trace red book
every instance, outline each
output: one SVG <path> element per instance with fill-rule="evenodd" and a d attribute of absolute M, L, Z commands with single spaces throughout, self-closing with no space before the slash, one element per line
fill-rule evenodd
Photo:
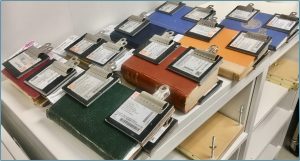
<path fill-rule="evenodd" d="M 33 101 L 37 100 L 41 95 L 40 93 L 35 90 L 31 87 L 25 84 L 24 81 L 26 79 L 31 76 L 31 75 L 36 73 L 38 71 L 43 68 L 50 63 L 50 61 L 49 59 L 43 62 L 39 65 L 34 68 L 30 71 L 22 76 L 18 79 L 11 74 L 7 69 L 3 69 L 2 72 L 3 75 L 12 82 L 12 84 L 18 88 L 22 92 L 27 96 L 30 98 L 32 98 Z"/>

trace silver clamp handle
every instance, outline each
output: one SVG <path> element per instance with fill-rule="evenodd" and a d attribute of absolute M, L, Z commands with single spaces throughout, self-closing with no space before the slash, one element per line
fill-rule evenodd
<path fill-rule="evenodd" d="M 147 13 L 148 12 L 142 12 L 141 14 L 137 16 L 135 15 L 128 16 L 130 17 L 127 19 L 139 22 L 141 22 L 145 21 L 147 16 L 146 17 Z"/>
<path fill-rule="evenodd" d="M 122 50 L 127 44 L 126 38 L 121 38 L 118 42 L 114 43 L 112 42 L 108 42 L 104 44 L 103 43 L 103 47 L 104 47 L 109 50 L 114 52 L 115 53 L 116 53 Z"/>
<path fill-rule="evenodd" d="M 31 46 L 27 49 L 24 52 L 34 59 L 37 59 L 41 53 L 47 54 L 48 53 L 54 48 L 52 46 L 51 48 L 51 43 L 47 43 L 42 46 L 38 48 L 34 47 L 36 46 Z"/>
<path fill-rule="evenodd" d="M 70 59 L 66 61 L 68 62 L 63 63 L 59 61 L 57 61 L 57 60 L 53 62 L 50 66 L 50 68 L 59 74 L 63 76 L 67 76 L 69 71 L 69 69 L 74 69 L 78 64 L 79 66 L 80 61 L 79 61 L 78 57 L 75 56 Z"/>
<path fill-rule="evenodd" d="M 217 26 L 218 22 L 217 24 L 217 17 L 213 17 L 209 19 L 205 19 L 201 18 L 198 22 L 197 24 L 213 28 Z"/>
<path fill-rule="evenodd" d="M 246 37 L 257 40 L 265 42 L 268 40 L 267 29 L 263 28 L 262 28 L 257 32 L 248 32 L 246 33 Z"/>
<path fill-rule="evenodd" d="M 246 6 L 240 6 L 242 5 L 237 6 L 237 9 L 249 12 L 253 12 L 254 10 L 254 6 L 253 8 L 254 4 L 252 3 L 250 3 Z"/>
<path fill-rule="evenodd" d="M 202 58 L 206 58 L 204 59 L 212 61 L 216 60 L 216 57 L 219 55 L 217 55 L 219 48 L 217 45 L 212 45 L 206 50 L 196 49 L 195 48 L 193 53 L 197 56 Z"/>
<path fill-rule="evenodd" d="M 150 41 L 153 42 L 162 43 L 160 44 L 168 45 L 172 42 L 174 38 L 174 34 L 176 34 L 172 31 L 167 31 L 169 32 L 166 32 L 161 35 L 155 35 L 150 38 Z"/>

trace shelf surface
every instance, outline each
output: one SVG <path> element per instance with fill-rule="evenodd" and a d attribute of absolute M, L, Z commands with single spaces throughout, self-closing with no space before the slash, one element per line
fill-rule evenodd
<path fill-rule="evenodd" d="M 262 123 L 254 130 L 252 135 L 251 140 L 249 143 L 249 148 L 246 156 L 245 159 L 250 160 L 257 159 L 259 156 L 276 135 L 282 128 L 293 114 L 293 111 L 288 111 L 284 109 L 279 107 L 275 107 Z"/>
<path fill-rule="evenodd" d="M 271 144 L 269 144 L 264 150 L 261 154 L 257 159 L 260 160 L 273 160 L 276 156 L 280 150 L 281 148 L 281 146 L 275 146 Z"/>
<path fill-rule="evenodd" d="M 288 89 L 273 83 L 268 81 L 265 81 L 262 93 L 262 96 L 259 104 L 257 113 L 254 124 L 254 127 L 257 127 L 276 105 L 287 95 L 288 91 Z"/>
<path fill-rule="evenodd" d="M 220 160 L 228 160 L 245 141 L 248 135 L 248 134 L 244 132 L 240 134 L 240 135 L 234 142 L 230 147 L 224 154 L 221 158 Z M 190 160 L 190 159 L 178 151 L 176 150 L 174 150 L 168 154 L 165 158 L 162 159 L 166 160 Z"/>

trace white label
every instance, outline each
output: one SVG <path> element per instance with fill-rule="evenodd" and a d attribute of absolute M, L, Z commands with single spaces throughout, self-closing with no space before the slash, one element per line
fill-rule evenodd
<path fill-rule="evenodd" d="M 69 49 L 79 54 L 82 54 L 84 52 L 93 45 L 93 43 L 83 38 L 83 39 L 76 44 L 72 47 Z"/>
<path fill-rule="evenodd" d="M 133 132 L 139 135 L 143 132 L 143 131 L 156 116 L 158 114 L 141 104 L 135 101 L 135 98 L 140 94 L 136 91 L 132 96 L 121 105 L 110 117 L 124 126 Z"/>
<path fill-rule="evenodd" d="M 194 50 L 191 50 L 187 53 L 173 65 L 173 66 L 177 68 L 194 76 L 199 77 L 214 63 L 212 63 L 202 59 L 197 56 L 193 54 Z"/>
<path fill-rule="evenodd" d="M 178 5 L 176 4 L 170 3 L 166 3 L 166 4 L 160 7 L 159 10 L 165 12 L 169 13 L 173 11 Z"/>
<path fill-rule="evenodd" d="M 245 11 L 243 10 L 236 9 L 228 16 L 235 18 L 243 20 L 249 20 L 253 15 L 257 13 L 257 10 L 255 10 L 252 12 Z"/>
<path fill-rule="evenodd" d="M 62 86 L 64 86 L 67 82 L 68 83 L 67 81 L 65 84 L 61 85 L 60 88 L 59 88 L 55 91 L 51 93 L 51 94 L 47 96 L 47 99 L 53 104 L 55 103 L 61 98 L 65 95 L 65 91 L 62 88 Z M 75 67 L 76 71 L 75 75 L 73 75 L 70 79 L 75 77 L 82 73 L 83 72 L 85 71 L 81 68 L 77 66 Z M 63 60 L 65 60 L 64 58 Z"/>
<path fill-rule="evenodd" d="M 289 20 L 285 19 L 282 19 L 276 16 L 266 25 L 269 26 L 282 29 L 287 30 L 291 30 L 293 26 L 294 26 L 296 22 L 294 21 Z"/>
<path fill-rule="evenodd" d="M 197 20 L 197 21 L 201 19 L 202 18 L 204 18 L 208 16 L 209 14 L 209 13 L 201 11 L 199 8 L 196 8 L 194 9 L 186 15 L 185 16 L 185 17 L 190 19 Z"/>
<path fill-rule="evenodd" d="M 42 90 L 60 76 L 60 74 L 59 74 L 53 70 L 48 67 L 42 71 L 35 76 L 31 79 L 30 78 L 29 83 L 36 87 L 37 88 L 41 90 Z"/>
<path fill-rule="evenodd" d="M 30 56 L 24 52 L 22 52 L 22 53 L 13 58 L 14 59 L 9 60 L 9 63 L 20 72 L 24 72 L 25 71 L 40 61 L 42 60 L 39 58 L 35 59 Z"/>
<path fill-rule="evenodd" d="M 214 36 L 221 28 L 219 27 L 210 27 L 202 25 L 196 24 L 198 25 L 196 25 L 189 31 L 200 35 L 202 35 L 206 37 L 210 37 L 210 38 Z"/>
<path fill-rule="evenodd" d="M 92 60 L 101 64 L 104 64 L 112 58 L 116 53 L 112 51 L 107 49 L 103 46 L 104 44 L 100 46 L 90 54 L 86 57 L 91 60 Z"/>
<path fill-rule="evenodd" d="M 132 32 L 140 26 L 143 22 L 136 21 L 128 19 L 128 21 L 127 21 L 122 25 L 119 27 L 119 29 L 124 31 L 130 33 Z"/>
<path fill-rule="evenodd" d="M 68 84 L 68 88 L 72 90 L 75 93 L 81 97 L 86 100 L 88 100 L 96 94 L 102 89 L 105 84 L 105 81 L 98 79 L 90 75 L 85 73 L 79 78 L 73 82 L 69 85 Z M 107 78 L 110 80 L 113 78 Z"/>
<path fill-rule="evenodd" d="M 69 46 L 71 44 L 78 39 L 78 36 L 77 35 L 73 35 L 69 37 L 65 40 L 65 41 L 51 51 L 53 52 L 60 55 L 64 56 L 66 55 L 62 55 L 65 53 L 65 48 Z"/>
<path fill-rule="evenodd" d="M 253 39 L 246 37 L 246 33 L 241 33 L 230 45 L 230 46 L 244 50 L 254 53 L 257 53 L 260 48 L 261 48 L 264 43 L 265 42 Z"/>
<path fill-rule="evenodd" d="M 164 53 L 173 43 L 170 45 L 165 45 L 160 43 L 152 42 L 149 44 L 143 49 L 139 52 L 140 54 L 145 56 L 147 57 L 155 60 L 156 59 Z"/>

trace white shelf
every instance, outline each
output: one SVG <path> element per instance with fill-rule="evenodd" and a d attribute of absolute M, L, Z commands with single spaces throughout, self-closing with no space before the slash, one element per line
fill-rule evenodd
<path fill-rule="evenodd" d="M 273 160 L 276 156 L 280 150 L 281 148 L 281 146 L 274 146 L 273 144 L 269 144 L 264 150 L 261 154 L 257 159 L 258 160 Z"/>
<path fill-rule="evenodd" d="M 275 107 L 272 111 L 260 125 L 254 130 L 252 135 L 250 139 L 252 140 L 249 143 L 248 151 L 246 155 L 245 159 L 250 160 L 257 159 L 258 157 L 281 129 L 293 114 L 293 111 L 288 111 L 284 109 L 279 107 Z"/>
<path fill-rule="evenodd" d="M 288 91 L 288 89 L 273 83 L 268 81 L 265 81 L 262 93 L 262 97 L 261 97 L 259 105 L 254 124 L 254 127 L 257 127 L 270 112 L 278 103 L 283 98 L 287 95 Z"/>
<path fill-rule="evenodd" d="M 230 159 L 230 158 L 239 148 L 245 141 L 247 138 L 248 134 L 244 132 L 234 141 L 234 142 L 227 150 L 221 158 L 220 160 L 226 160 Z M 163 160 L 190 160 L 189 158 L 182 154 L 178 151 L 176 150 L 174 150 L 168 154 Z"/>

